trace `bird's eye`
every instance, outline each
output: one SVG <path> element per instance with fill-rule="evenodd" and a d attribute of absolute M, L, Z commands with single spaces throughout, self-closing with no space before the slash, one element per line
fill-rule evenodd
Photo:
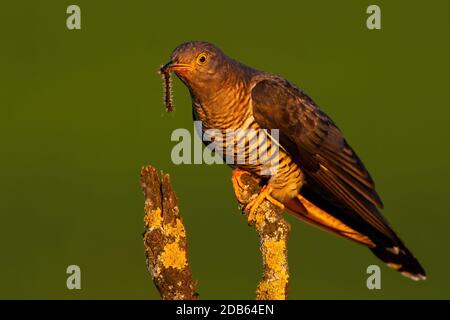
<path fill-rule="evenodd" d="M 207 55 L 204 53 L 202 53 L 198 55 L 196 60 L 197 64 L 202 65 L 206 63 L 207 59 Z"/>

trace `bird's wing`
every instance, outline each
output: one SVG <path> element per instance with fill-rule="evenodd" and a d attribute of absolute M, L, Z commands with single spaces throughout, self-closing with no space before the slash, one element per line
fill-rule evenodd
<path fill-rule="evenodd" d="M 311 99 L 299 89 L 277 76 L 259 81 L 253 88 L 251 93 L 254 117 L 260 126 L 267 129 L 279 129 L 280 144 L 291 156 L 304 172 L 306 177 L 306 183 L 302 188 L 302 193 L 332 214 L 338 215 L 340 219 L 350 226 L 363 231 L 370 231 L 374 228 L 389 239 L 398 239 L 376 207 L 382 207 L 382 203 L 375 189 L 373 180 L 356 154 L 348 144 L 340 131 L 329 117 L 319 109 Z"/>

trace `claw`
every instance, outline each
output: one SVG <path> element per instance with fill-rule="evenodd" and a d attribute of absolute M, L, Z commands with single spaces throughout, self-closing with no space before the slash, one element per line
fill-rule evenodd
<path fill-rule="evenodd" d="M 283 204 L 271 196 L 272 188 L 268 186 L 264 186 L 260 193 L 259 193 L 257 197 L 256 197 L 246 205 L 245 210 L 248 214 L 248 224 L 250 225 L 254 220 L 256 211 L 263 201 L 266 199 L 276 206 L 280 208 L 280 209 L 284 209 L 285 207 Z"/>

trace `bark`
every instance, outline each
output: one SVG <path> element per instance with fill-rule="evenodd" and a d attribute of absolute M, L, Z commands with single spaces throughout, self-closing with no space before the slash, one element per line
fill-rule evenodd
<path fill-rule="evenodd" d="M 161 177 L 153 166 L 145 166 L 141 172 L 141 186 L 145 197 L 144 216 L 145 231 L 143 235 L 147 266 L 149 272 L 157 289 L 164 300 L 190 300 L 197 299 L 196 287 L 196 283 L 193 279 L 191 269 L 188 260 L 188 249 L 185 228 L 181 217 L 179 213 L 178 201 L 175 193 L 172 189 L 169 175 L 161 172 Z"/>
<path fill-rule="evenodd" d="M 288 288 L 289 278 L 287 245 L 290 229 L 290 225 L 285 221 L 281 215 L 282 210 L 267 200 L 264 200 L 256 212 L 254 224 L 260 238 L 260 250 L 262 255 L 263 265 L 263 276 L 257 287 L 256 294 L 256 299 L 261 300 L 285 300 L 288 296 Z M 241 208 L 244 208 L 252 199 L 258 195 L 262 187 L 261 180 L 257 177 L 249 173 L 245 173 L 239 176 L 238 190 L 234 190 Z"/>
<path fill-rule="evenodd" d="M 171 187 L 169 175 L 162 173 L 160 178 L 156 169 L 151 166 L 145 166 L 141 172 L 141 184 L 145 198 L 144 216 L 145 230 L 143 237 L 148 270 L 163 300 L 188 300 L 197 299 L 196 283 L 193 279 L 188 260 L 188 252 L 186 234 L 182 219 L 179 213 L 178 201 L 174 192 Z M 281 209 L 274 205 L 269 200 L 264 200 L 256 212 L 254 226 L 260 237 L 260 247 L 263 263 L 263 276 L 256 289 L 256 299 L 261 300 L 282 300 L 287 299 L 289 278 L 287 244 L 290 226 L 280 215 Z M 245 207 L 252 199 L 258 195 L 262 187 L 260 179 L 249 173 L 245 173 L 239 176 L 239 186 L 235 193 L 241 208 Z"/>

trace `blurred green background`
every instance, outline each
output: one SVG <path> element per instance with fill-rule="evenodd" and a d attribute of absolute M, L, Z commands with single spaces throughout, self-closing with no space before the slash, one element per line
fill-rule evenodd
<path fill-rule="evenodd" d="M 257 235 L 238 210 L 231 186 L 230 169 L 224 165 L 173 165 L 170 159 L 172 130 L 183 127 L 193 131 L 189 93 L 178 80 L 174 80 L 176 113 L 166 114 L 162 100 L 162 82 L 155 70 L 167 61 L 173 48 L 187 40 L 207 40 L 216 44 L 231 56 L 254 67 L 282 75 L 303 88 L 336 121 L 373 175 L 386 207 L 384 213 L 427 270 L 428 281 L 416 283 L 387 268 L 366 249 L 313 228 L 289 217 L 292 227 L 289 246 L 291 278 L 290 299 L 357 299 L 450 298 L 450 253 L 449 249 L 450 197 L 450 109 L 450 1 L 278 1 L 264 4 L 259 1 L 189 2 L 188 1 L 49 1 L 10 1 L 2 3 L 0 18 L 1 41 L 0 100 L 0 198 L 0 298 L 159 299 L 146 269 L 141 234 L 143 227 L 143 199 L 138 180 L 141 165 L 150 164 L 171 173 L 188 233 L 191 263 L 202 299 L 252 299 L 261 273 Z M 371 31 L 366 28 L 366 6 L 377 3 L 382 9 L 382 31 Z M 80 265 L 82 272 L 82 291 L 66 289 L 66 267 L 71 264 Z M 66 6 L 75 3 L 81 7 L 82 30 L 69 31 L 66 27 Z M 382 268 L 382 290 L 366 289 L 366 267 L 378 263 Z"/>

